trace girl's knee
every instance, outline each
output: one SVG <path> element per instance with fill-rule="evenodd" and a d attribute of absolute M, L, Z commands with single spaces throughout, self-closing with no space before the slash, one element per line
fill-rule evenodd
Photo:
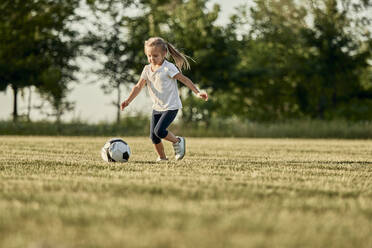
<path fill-rule="evenodd" d="M 156 136 L 160 138 L 165 138 L 167 136 L 168 132 L 166 129 L 157 128 L 156 127 L 154 131 Z"/>
<path fill-rule="evenodd" d="M 158 144 L 162 141 L 161 140 L 155 133 L 151 132 L 150 135 L 150 139 L 151 139 L 153 144 Z"/>

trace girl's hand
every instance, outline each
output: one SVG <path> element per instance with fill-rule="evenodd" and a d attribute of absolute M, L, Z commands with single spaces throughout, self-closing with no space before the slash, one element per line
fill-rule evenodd
<path fill-rule="evenodd" d="M 122 111 L 129 105 L 129 102 L 126 100 L 122 102 L 120 107 Z"/>
<path fill-rule="evenodd" d="M 199 92 L 197 95 L 198 97 L 204 99 L 206 102 L 208 99 L 208 94 L 205 92 Z"/>

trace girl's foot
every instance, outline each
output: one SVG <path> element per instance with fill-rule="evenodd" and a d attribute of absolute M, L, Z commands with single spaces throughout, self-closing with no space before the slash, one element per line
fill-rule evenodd
<path fill-rule="evenodd" d="M 158 157 L 156 161 L 157 162 L 169 161 L 168 160 L 168 158 L 162 158 Z"/>
<path fill-rule="evenodd" d="M 176 136 L 179 140 L 179 142 L 173 144 L 173 146 L 175 153 L 175 158 L 176 160 L 180 160 L 184 157 L 186 149 L 185 144 L 185 139 L 182 137 Z"/>

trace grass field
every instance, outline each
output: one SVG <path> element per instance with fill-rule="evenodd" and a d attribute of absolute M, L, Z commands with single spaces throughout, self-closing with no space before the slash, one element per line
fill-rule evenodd
<path fill-rule="evenodd" d="M 372 248 L 372 140 L 311 140 L 289 139 L 237 139 L 187 138 L 187 155 L 183 161 L 158 164 L 153 162 L 156 158 L 150 141 L 147 137 L 125 139 L 131 146 L 133 154 L 128 164 L 107 164 L 100 159 L 100 149 L 108 137 L 46 137 L 0 136 L 0 248 L 90 247 L 246 247 L 345 247 Z M 168 154 L 172 154 L 171 146 L 165 143 Z"/>

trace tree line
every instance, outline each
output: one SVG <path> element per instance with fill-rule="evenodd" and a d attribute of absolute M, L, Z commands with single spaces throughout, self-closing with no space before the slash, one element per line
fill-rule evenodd
<path fill-rule="evenodd" d="M 34 87 L 50 109 L 49 113 L 59 122 L 63 114 L 73 109 L 73 103 L 68 101 L 67 97 L 76 81 L 76 73 L 80 69 L 76 59 L 82 56 L 98 62 L 101 66 L 92 72 L 105 80 L 101 87 L 105 93 L 116 94 L 114 105 L 117 110 L 117 122 L 121 121 L 119 105 L 123 98 L 123 90 L 136 83 L 146 61 L 142 43 L 151 36 L 162 36 L 196 61 L 191 63 L 192 70 L 183 72 L 212 96 L 212 100 L 202 104 L 186 90 L 180 90 L 184 103 L 182 117 L 185 122 L 197 121 L 207 124 L 214 118 L 234 118 L 257 121 L 273 121 L 299 118 L 332 120 L 336 119 L 357 120 L 372 120 L 372 56 L 371 15 L 372 1 L 368 0 L 257 0 L 239 7 L 224 26 L 215 24 L 221 12 L 218 3 L 209 9 L 209 0 L 26 0 L 20 1 L 2 0 L 0 6 L 0 92 L 10 87 L 13 93 L 13 120 L 17 121 L 19 116 L 17 102 L 19 92 Z M 76 29 L 73 24 L 84 22 L 87 26 L 85 31 Z M 92 14 L 89 19 L 78 11 L 83 7 Z M 45 110 L 46 106 L 39 106 L 39 110 Z"/>

